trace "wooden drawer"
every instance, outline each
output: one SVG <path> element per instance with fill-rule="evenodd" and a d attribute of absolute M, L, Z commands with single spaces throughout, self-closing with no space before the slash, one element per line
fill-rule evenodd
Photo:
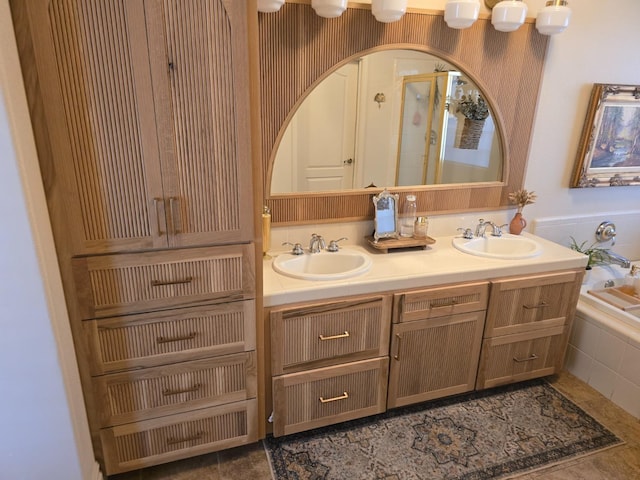
<path fill-rule="evenodd" d="M 385 411 L 388 374 L 388 357 L 367 360 L 281 376 L 273 378 L 274 436 L 279 436 L 379 413 Z"/>
<path fill-rule="evenodd" d="M 484 337 L 512 334 L 569 324 L 573 316 L 581 284 L 583 269 L 556 273 L 531 276 L 509 278 L 492 282 L 490 299 Z"/>
<path fill-rule="evenodd" d="M 94 381 L 99 406 L 101 427 L 107 427 L 180 412 L 244 400 L 256 397 L 257 379 L 255 352 L 247 352 L 208 359 L 97 377 Z"/>
<path fill-rule="evenodd" d="M 91 372 L 94 375 L 136 368 L 147 367 L 213 356 L 254 350 L 256 346 L 255 335 L 255 302 L 251 300 L 202 307 L 181 309 L 87 321 L 82 322 L 83 333 L 88 350 Z"/>
<path fill-rule="evenodd" d="M 149 420 L 123 425 L 101 430 L 100 435 L 104 447 L 106 470 L 108 475 L 167 462 L 246 444 L 257 441 L 257 403 L 254 399 Z"/>
<path fill-rule="evenodd" d="M 460 284 L 394 294 L 394 310 L 393 319 L 394 323 L 399 323 L 462 313 L 484 310 L 487 305 L 489 286 L 489 282 L 474 282 L 476 283 Z"/>
<path fill-rule="evenodd" d="M 484 326 L 484 311 L 479 311 L 394 325 L 391 349 L 388 407 L 392 408 L 474 390 Z"/>
<path fill-rule="evenodd" d="M 323 303 L 307 304 L 293 308 L 274 309 L 270 312 L 271 328 L 271 348 L 272 374 L 276 375 L 341 363 L 388 355 L 388 348 L 391 308 L 391 295 L 378 295 Z"/>
<path fill-rule="evenodd" d="M 569 326 L 561 326 L 547 329 L 506 336 L 489 338 L 484 340 L 476 385 L 477 390 L 553 374 L 561 369 L 568 339 Z"/>
<path fill-rule="evenodd" d="M 255 298 L 254 251 L 252 244 L 215 247 L 87 257 L 73 259 L 73 265 L 81 319 L 91 319 L 180 307 L 208 304 Z"/>

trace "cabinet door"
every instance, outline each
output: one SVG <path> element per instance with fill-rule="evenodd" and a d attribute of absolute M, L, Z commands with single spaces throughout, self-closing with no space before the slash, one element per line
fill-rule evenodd
<path fill-rule="evenodd" d="M 249 84 L 247 2 L 234 0 L 147 0 L 145 4 L 153 85 L 162 167 L 170 246 L 201 245 L 207 243 L 250 241 L 252 237 L 252 207 Z"/>
<path fill-rule="evenodd" d="M 404 323 L 394 324 L 390 353 L 391 357 L 388 405 L 391 408 L 473 390 L 475 383 L 484 323 L 484 311 L 470 313 Z"/>
<path fill-rule="evenodd" d="M 29 18 L 34 64 L 24 66 L 27 76 L 32 73 L 27 70 L 36 67 L 39 91 L 27 87 L 31 104 L 41 104 L 41 110 L 31 112 L 53 224 L 72 245 L 71 250 L 76 254 L 159 247 L 167 246 L 162 189 L 153 105 L 152 87 L 147 49 L 143 0 L 107 0 L 92 2 L 77 0 L 31 0 L 23 5 Z"/>
<path fill-rule="evenodd" d="M 484 336 L 488 337 L 512 334 L 570 324 L 574 313 L 581 284 L 583 269 L 555 273 L 509 278 L 492 282 L 491 293 Z"/>

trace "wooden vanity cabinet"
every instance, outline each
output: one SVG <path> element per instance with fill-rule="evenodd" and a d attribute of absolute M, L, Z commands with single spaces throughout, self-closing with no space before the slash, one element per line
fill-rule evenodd
<path fill-rule="evenodd" d="M 388 373 L 388 344 L 392 297 L 388 295 L 361 296 L 275 308 L 270 311 L 272 395 L 273 401 L 273 435 L 278 436 L 383 412 L 386 408 Z"/>
<path fill-rule="evenodd" d="M 489 289 L 489 282 L 478 282 L 425 289 L 394 294 L 395 311 L 390 350 L 390 374 L 388 400 L 388 407 L 392 408 L 474 390 Z"/>
<path fill-rule="evenodd" d="M 545 274 L 505 278 L 492 281 L 492 285 L 476 388 L 481 389 L 548 375 L 558 372 L 562 366 L 581 285 L 584 269 L 576 269 L 567 271 Z"/>
<path fill-rule="evenodd" d="M 218 0 L 124 0 L 10 0 L 43 179 L 74 338 L 96 458 L 109 475 L 255 441 L 258 437 L 256 308 L 260 308 L 256 270 L 254 171 L 260 172 L 251 129 L 258 123 L 250 100 L 257 90 L 257 20 L 254 1 Z"/>

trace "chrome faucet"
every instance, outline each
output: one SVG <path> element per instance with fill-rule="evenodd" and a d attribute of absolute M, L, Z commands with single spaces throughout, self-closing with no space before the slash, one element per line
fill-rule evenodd
<path fill-rule="evenodd" d="M 479 219 L 479 223 L 476 228 L 475 233 L 475 237 L 479 237 L 483 238 L 485 237 L 486 227 L 489 226 L 495 231 L 496 227 L 494 223 L 490 221 L 484 221 L 484 219 Z"/>
<path fill-rule="evenodd" d="M 309 249 L 310 253 L 318 253 L 323 249 L 324 249 L 326 245 L 323 237 L 314 233 L 313 233 L 311 237 Z"/>
<path fill-rule="evenodd" d="M 604 250 L 603 261 L 608 264 L 613 264 L 621 266 L 623 268 L 630 268 L 631 264 L 630 260 L 625 257 L 614 252 L 608 249 Z"/>

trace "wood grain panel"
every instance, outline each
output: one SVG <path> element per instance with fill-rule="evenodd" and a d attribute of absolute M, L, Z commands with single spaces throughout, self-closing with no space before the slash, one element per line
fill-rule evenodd
<path fill-rule="evenodd" d="M 385 410 L 388 372 L 388 357 L 368 360 L 275 377 L 273 381 L 274 403 L 274 436 L 279 436 L 321 426 L 383 412 Z"/>
<path fill-rule="evenodd" d="M 91 373 L 95 375 L 133 368 L 154 366 L 179 361 L 191 360 L 208 356 L 236 353 L 255 349 L 255 301 L 249 300 L 211 306 L 128 316 L 82 322 L 83 332 L 88 349 L 93 353 L 91 357 Z"/>
<path fill-rule="evenodd" d="M 97 377 L 94 384 L 101 403 L 102 426 L 106 427 L 190 410 L 196 408 L 208 407 L 256 397 L 256 372 L 255 351 L 208 359 Z"/>
<path fill-rule="evenodd" d="M 272 373 L 275 375 L 328 365 L 374 357 L 388 355 L 389 322 L 391 309 L 391 296 L 374 296 L 351 300 L 345 300 L 328 303 L 312 304 L 297 308 L 274 309 L 271 313 L 271 351 Z"/>
<path fill-rule="evenodd" d="M 504 139 L 503 154 L 507 160 L 503 182 L 457 186 L 418 187 L 417 191 L 419 212 L 440 213 L 474 209 L 486 209 L 509 205 L 508 193 L 522 186 L 530 142 L 530 133 L 533 123 L 549 36 L 538 34 L 531 19 L 515 32 L 507 34 L 494 30 L 488 17 L 481 18 L 470 28 L 460 31 L 448 28 L 440 12 L 407 12 L 400 21 L 388 24 L 378 23 L 366 8 L 349 8 L 341 17 L 327 21 L 317 16 L 308 4 L 286 3 L 277 15 L 259 14 L 260 56 L 262 71 L 261 91 L 263 184 L 275 224 L 315 223 L 373 218 L 372 192 L 359 190 L 343 193 L 294 194 L 269 196 L 273 161 L 278 144 L 290 118 L 312 88 L 335 68 L 347 62 L 350 58 L 384 48 L 410 48 L 434 54 L 464 70 L 484 92 L 493 109 L 500 132 Z"/>
<path fill-rule="evenodd" d="M 256 400 L 249 400 L 225 405 L 118 426 L 102 430 L 100 434 L 105 447 L 107 471 L 112 474 L 167 462 L 250 443 L 257 440 L 256 429 Z"/>

